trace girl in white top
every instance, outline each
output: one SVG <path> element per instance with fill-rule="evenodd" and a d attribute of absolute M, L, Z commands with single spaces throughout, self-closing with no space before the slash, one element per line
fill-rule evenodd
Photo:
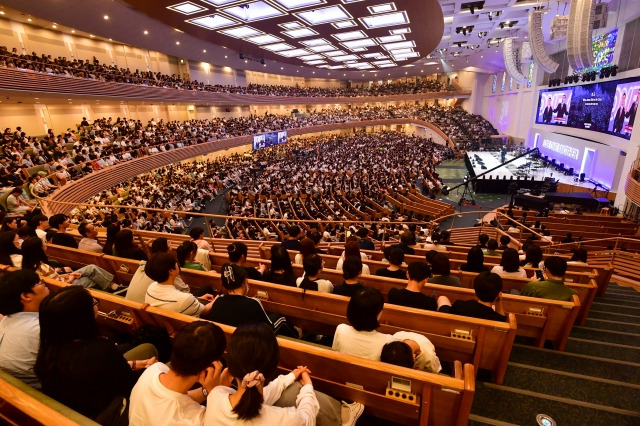
<path fill-rule="evenodd" d="M 354 240 L 348 240 L 345 245 L 345 249 L 337 263 L 336 270 L 342 270 L 343 264 L 345 259 L 350 256 L 354 256 L 359 257 L 363 260 L 362 269 L 362 274 L 370 274 L 370 270 L 368 266 L 363 262 L 368 259 L 366 254 L 360 252 L 359 244 L 356 236 Z"/>
<path fill-rule="evenodd" d="M 393 336 L 376 331 L 380 325 L 378 321 L 384 305 L 383 299 L 379 291 L 372 288 L 366 287 L 352 296 L 347 307 L 347 319 L 351 325 L 345 324 L 338 325 L 334 337 L 332 349 L 339 352 L 379 361 L 381 352 L 384 345 L 392 341 L 397 340 Z"/>
<path fill-rule="evenodd" d="M 265 386 L 265 382 L 276 372 L 279 359 L 279 347 L 275 336 L 271 328 L 265 324 L 248 324 L 236 328 L 227 347 L 228 375 L 236 379 L 238 386 L 238 390 L 225 386 L 215 387 L 208 397 L 204 422 L 205 426 L 211 426 L 245 424 L 271 426 L 315 426 L 319 407 L 307 367 L 301 366 L 286 375 L 280 375 Z M 284 390 L 296 380 L 300 380 L 302 385 L 296 400 L 296 406 L 283 408 L 273 406 Z M 220 382 L 226 382 L 224 376 Z"/>
<path fill-rule="evenodd" d="M 333 284 L 329 281 L 320 277 L 323 261 L 317 254 L 313 254 L 306 257 L 303 262 L 304 272 L 304 276 L 296 279 L 296 285 L 301 288 L 309 290 L 313 290 L 330 293 L 333 293 Z"/>
<path fill-rule="evenodd" d="M 523 268 L 519 266 L 519 257 L 518 252 L 512 248 L 508 248 L 503 251 L 501 262 L 500 264 L 492 268 L 491 272 L 499 275 L 502 277 L 510 277 L 527 278 L 526 272 Z"/>

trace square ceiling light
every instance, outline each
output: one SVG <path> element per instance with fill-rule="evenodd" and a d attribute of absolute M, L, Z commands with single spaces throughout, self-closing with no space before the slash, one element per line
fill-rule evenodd
<path fill-rule="evenodd" d="M 405 41 L 393 43 L 384 44 L 383 47 L 387 50 L 395 50 L 405 48 L 410 48 L 415 47 L 415 42 L 411 40 L 407 41 Z"/>
<path fill-rule="evenodd" d="M 392 55 L 400 55 L 406 53 L 413 52 L 413 48 L 402 48 L 404 49 L 399 49 L 390 51 L 389 53 Z"/>
<path fill-rule="evenodd" d="M 394 59 L 399 60 L 403 60 L 408 58 L 419 57 L 419 52 L 407 52 L 409 53 L 405 53 L 394 55 L 393 54 Z"/>
<path fill-rule="evenodd" d="M 289 57 L 297 57 L 309 55 L 310 52 L 304 49 L 292 49 L 294 50 L 290 50 L 275 52 L 278 54 L 282 56 Z"/>
<path fill-rule="evenodd" d="M 302 41 L 300 43 L 310 47 L 312 46 L 316 46 L 329 44 L 329 43 L 326 39 L 320 38 L 316 39 L 314 39 Z"/>
<path fill-rule="evenodd" d="M 376 65 L 381 65 L 392 64 L 393 62 L 389 60 L 380 60 L 382 61 L 377 61 L 371 62 Z"/>
<path fill-rule="evenodd" d="M 340 0 L 343 2 L 341 3 L 347 4 L 363 1 L 365 0 Z"/>
<path fill-rule="evenodd" d="M 343 65 L 336 65 L 332 66 L 329 66 L 326 68 L 334 70 L 337 69 L 342 69 L 346 67 Z"/>
<path fill-rule="evenodd" d="M 291 10 L 298 9 L 310 6 L 324 4 L 327 2 L 324 0 L 273 0 L 286 9 Z"/>
<path fill-rule="evenodd" d="M 317 53 L 331 51 L 336 49 L 335 47 L 329 44 L 325 44 L 327 45 L 322 45 L 309 47 L 309 51 L 310 50 Z"/>
<path fill-rule="evenodd" d="M 296 16 L 311 25 L 317 25 L 353 19 L 352 17 L 340 4 L 331 6 L 294 13 Z"/>
<path fill-rule="evenodd" d="M 247 38 L 246 41 L 248 41 L 252 43 L 260 45 L 269 44 L 275 43 L 283 41 L 283 39 L 279 37 L 274 36 L 270 34 L 263 34 L 265 35 L 261 35 L 254 37 Z"/>
<path fill-rule="evenodd" d="M 306 62 L 306 64 L 311 65 L 327 64 L 325 60 L 313 60 L 315 61 L 310 61 Z"/>
<path fill-rule="evenodd" d="M 243 25 L 238 27 L 222 30 L 218 31 L 221 33 L 231 37 L 238 38 L 245 38 L 255 36 L 261 34 L 263 32 L 251 27 Z"/>
<path fill-rule="evenodd" d="M 304 61 L 309 61 L 321 59 L 325 59 L 322 55 L 315 54 L 311 55 L 305 55 L 298 58 Z"/>
<path fill-rule="evenodd" d="M 401 41 L 406 39 L 405 38 L 404 34 L 397 34 L 399 35 L 394 35 L 379 37 L 376 39 L 381 43 L 388 43 Z"/>
<path fill-rule="evenodd" d="M 283 31 L 282 33 L 286 35 L 291 38 L 300 38 L 312 36 L 318 34 L 316 31 L 309 28 L 304 27 L 304 28 L 295 29 L 293 30 Z"/>
<path fill-rule="evenodd" d="M 374 53 L 370 53 L 364 54 L 361 56 L 364 58 L 374 58 L 380 54 L 375 52 Z"/>
<path fill-rule="evenodd" d="M 284 15 L 285 13 L 265 2 L 261 0 L 249 3 L 230 7 L 221 10 L 245 22 L 250 22 L 267 19 L 278 16 Z"/>
<path fill-rule="evenodd" d="M 209 9 L 204 7 L 188 1 L 185 2 L 169 6 L 166 8 L 186 15 L 190 15 L 199 12 L 204 11 Z"/>
<path fill-rule="evenodd" d="M 349 55 L 344 55 L 331 57 L 332 60 L 337 61 L 343 62 L 346 61 L 357 60 L 360 58 L 356 55 L 351 55 L 353 54 Z"/>
<path fill-rule="evenodd" d="M 411 32 L 411 29 L 409 28 L 398 28 L 400 29 L 395 29 L 389 30 L 390 34 L 395 35 L 402 34 L 406 34 Z"/>
<path fill-rule="evenodd" d="M 353 31 L 335 34 L 332 34 L 332 38 L 333 37 L 340 41 L 345 41 L 366 38 L 367 34 L 360 30 L 356 31 Z"/>
<path fill-rule="evenodd" d="M 383 4 L 372 6 L 367 6 L 368 11 L 373 14 L 378 14 L 397 10 L 397 9 L 394 3 L 385 3 L 387 4 Z"/>
<path fill-rule="evenodd" d="M 218 14 L 213 14 L 211 15 L 196 18 L 192 18 L 185 21 L 192 24 L 208 29 L 212 30 L 229 26 L 237 24 L 239 22 Z"/>
<path fill-rule="evenodd" d="M 287 30 L 297 29 L 298 28 L 302 28 L 304 25 L 301 23 L 297 21 L 293 21 L 289 22 L 280 24 L 277 25 Z"/>
<path fill-rule="evenodd" d="M 342 29 L 352 27 L 358 26 L 356 22 L 352 20 L 347 20 L 349 21 L 345 21 L 335 22 L 331 24 L 331 25 L 338 29 Z"/>
<path fill-rule="evenodd" d="M 323 55 L 330 57 L 343 55 L 347 52 L 340 50 L 333 50 L 335 51 L 324 52 Z"/>
<path fill-rule="evenodd" d="M 397 25 L 402 25 L 407 24 L 410 22 L 406 11 L 399 11 L 395 12 L 370 16 L 359 18 L 366 28 L 370 29 L 373 28 L 378 28 Z"/>
<path fill-rule="evenodd" d="M 212 5 L 216 6 L 220 6 L 235 2 L 239 1 L 237 0 L 202 0 L 206 3 L 212 4 Z"/>
<path fill-rule="evenodd" d="M 361 47 L 359 48 L 355 48 L 349 49 L 353 52 L 363 52 L 369 50 L 365 47 Z"/>
<path fill-rule="evenodd" d="M 293 49 L 294 47 L 288 44 L 284 43 L 276 43 L 278 44 L 273 44 L 264 46 L 260 46 L 264 49 L 269 50 L 273 52 L 277 52 L 287 50 Z"/>
<path fill-rule="evenodd" d="M 349 49 L 354 49 L 367 47 L 376 46 L 377 44 L 374 40 L 366 38 L 367 39 L 362 39 L 343 42 L 341 44 L 345 47 Z"/>
<path fill-rule="evenodd" d="M 390 63 L 392 64 L 383 64 L 377 66 L 380 68 L 384 68 L 398 66 L 394 63 Z"/>

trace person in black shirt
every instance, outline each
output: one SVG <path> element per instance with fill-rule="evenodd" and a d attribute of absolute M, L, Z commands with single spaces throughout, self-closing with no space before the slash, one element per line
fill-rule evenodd
<path fill-rule="evenodd" d="M 509 248 L 509 244 L 511 241 L 510 237 L 507 235 L 502 235 L 500 238 L 500 245 L 498 248 L 498 250 L 504 250 L 508 248 Z"/>
<path fill-rule="evenodd" d="M 390 246 L 385 249 L 385 256 L 389 261 L 390 265 L 386 268 L 380 268 L 376 271 L 375 275 L 380 276 L 391 278 L 402 279 L 402 280 L 406 279 L 407 275 L 405 271 L 401 270 L 401 266 L 404 260 L 404 253 L 401 249 L 394 246 Z"/>
<path fill-rule="evenodd" d="M 344 282 L 334 287 L 333 292 L 335 294 L 351 297 L 357 292 L 365 288 L 365 287 L 358 279 L 362 272 L 362 260 L 356 256 L 348 256 L 343 263 L 343 274 Z"/>
<path fill-rule="evenodd" d="M 416 251 L 409 245 L 415 244 L 414 239 L 414 235 L 408 230 L 406 230 L 401 233 L 400 238 L 400 243 L 393 246 L 402 250 L 405 254 L 414 255 Z"/>
<path fill-rule="evenodd" d="M 319 254 L 327 254 L 327 252 L 326 251 L 319 248 L 318 245 L 322 242 L 323 236 L 318 230 L 313 230 L 308 234 L 308 238 L 312 240 L 316 249 L 316 253 Z"/>
<path fill-rule="evenodd" d="M 482 272 L 474 279 L 474 288 L 477 299 L 467 300 L 458 300 L 452 304 L 446 296 L 440 296 L 438 299 L 438 311 L 453 314 L 495 321 L 507 321 L 502 304 L 502 282 L 501 277 L 497 274 L 489 272 Z M 491 306 L 495 306 L 495 309 Z"/>
<path fill-rule="evenodd" d="M 361 250 L 375 250 L 375 246 L 373 242 L 369 237 L 369 231 L 368 229 L 363 227 L 359 229 L 356 233 L 359 239 L 358 242 Z"/>
<path fill-rule="evenodd" d="M 282 243 L 282 247 L 288 250 L 293 250 L 300 251 L 300 244 L 299 239 L 301 232 L 300 226 L 294 225 L 288 228 L 288 235 Z"/>
<path fill-rule="evenodd" d="M 122 229 L 115 234 L 114 247 L 114 252 L 116 256 L 130 259 L 147 261 L 148 257 L 145 251 L 134 243 L 134 237 L 133 232 L 129 229 Z"/>
<path fill-rule="evenodd" d="M 65 246 L 72 248 L 78 248 L 78 244 L 73 236 L 65 233 L 70 224 L 68 219 L 66 215 L 62 214 L 55 214 L 49 218 L 49 223 L 50 227 L 56 230 L 56 232 L 51 241 L 53 244 Z"/>
<path fill-rule="evenodd" d="M 389 303 L 399 305 L 415 308 L 435 311 L 437 308 L 436 300 L 432 297 L 424 295 L 421 291 L 431 274 L 430 268 L 426 263 L 420 262 L 411 262 L 408 267 L 408 279 L 407 288 L 400 290 L 394 287 L 389 291 L 388 298 Z"/>
<path fill-rule="evenodd" d="M 479 244 L 480 248 L 485 249 L 487 248 L 487 244 L 490 238 L 488 237 L 490 236 L 485 233 L 481 233 L 478 239 L 478 246 Z"/>
<path fill-rule="evenodd" d="M 247 275 L 249 279 L 262 280 L 263 275 L 266 271 L 266 267 L 264 264 L 260 263 L 257 268 L 253 267 L 245 267 L 244 264 L 245 264 L 248 252 L 248 248 L 245 243 L 239 242 L 235 242 L 226 247 L 227 249 L 230 263 L 235 264 L 244 268 Z"/>
<path fill-rule="evenodd" d="M 291 286 L 296 287 L 296 278 L 293 272 L 291 260 L 288 251 L 279 244 L 274 244 L 271 248 L 271 268 L 264 273 L 262 280 L 276 284 Z"/>
<path fill-rule="evenodd" d="M 467 263 L 460 266 L 460 270 L 468 272 L 478 272 L 489 271 L 489 268 L 483 265 L 484 259 L 484 254 L 482 250 L 481 246 L 475 246 L 470 249 L 467 255 Z"/>

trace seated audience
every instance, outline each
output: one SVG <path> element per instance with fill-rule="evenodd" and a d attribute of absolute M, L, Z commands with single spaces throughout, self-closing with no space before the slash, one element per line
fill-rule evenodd
<path fill-rule="evenodd" d="M 50 265 L 49 260 L 46 254 L 47 244 L 37 237 L 30 237 L 22 245 L 22 269 L 27 269 L 36 272 L 39 276 L 62 281 L 87 288 L 96 288 L 102 290 L 118 290 L 118 285 L 112 282 L 114 275 L 92 263 L 74 271 L 69 268 L 55 268 Z"/>
<path fill-rule="evenodd" d="M 479 235 L 478 242 L 478 246 L 482 249 L 488 249 L 487 244 L 490 238 L 488 237 L 490 236 L 485 233 L 483 233 Z"/>
<path fill-rule="evenodd" d="M 304 258 L 317 252 L 314 242 L 310 238 L 304 237 L 300 242 L 300 252 L 295 255 L 294 259 L 294 263 L 298 265 L 302 265 Z"/>
<path fill-rule="evenodd" d="M 120 231 L 120 225 L 116 223 L 110 223 L 107 227 L 107 236 L 103 250 L 103 253 L 111 256 L 115 255 L 115 247 L 114 247 L 116 236 Z M 146 258 L 142 260 L 147 260 Z"/>
<path fill-rule="evenodd" d="M 129 422 L 130 426 L 145 425 L 178 425 L 182 424 L 199 425 L 204 424 L 205 408 L 202 404 L 215 387 L 219 386 L 224 367 L 221 361 L 226 345 L 226 338 L 220 327 L 210 322 L 197 321 L 188 324 L 179 330 L 173 341 L 170 366 L 157 362 L 146 369 L 133 388 L 130 399 Z M 195 387 L 197 382 L 201 387 Z"/>
<path fill-rule="evenodd" d="M 245 269 L 246 274 L 249 279 L 260 280 L 267 269 L 265 265 L 260 263 L 258 267 L 259 268 L 243 266 L 245 265 L 248 253 L 248 249 L 247 245 L 241 242 L 234 242 L 227 247 L 227 250 L 230 263 L 238 265 Z"/>
<path fill-rule="evenodd" d="M 441 238 L 440 242 L 441 244 L 446 246 L 449 245 L 455 245 L 455 243 L 451 242 L 450 239 L 451 234 L 450 231 L 446 231 L 446 230 L 441 232 Z"/>
<path fill-rule="evenodd" d="M 161 308 L 176 312 L 194 316 L 205 316 L 212 310 L 214 297 L 210 294 L 202 294 L 201 299 L 207 300 L 207 304 L 202 304 L 195 296 L 190 293 L 181 291 L 176 286 L 175 281 L 181 271 L 175 258 L 170 253 L 160 252 L 152 256 L 145 266 L 145 274 L 150 278 L 154 280 L 147 289 L 145 297 L 145 302 L 152 306 Z"/>
<path fill-rule="evenodd" d="M 300 243 L 299 239 L 301 235 L 301 228 L 297 225 L 293 225 L 289 227 L 287 235 L 282 243 L 283 247 L 288 250 L 299 251 L 300 249 Z"/>
<path fill-rule="evenodd" d="M 468 300 L 458 300 L 452 304 L 446 296 L 439 296 L 438 301 L 439 311 L 447 313 L 496 321 L 507 321 L 502 304 L 502 280 L 499 275 L 494 273 L 485 271 L 478 274 L 475 278 L 473 283 L 476 299 Z"/>
<path fill-rule="evenodd" d="M 126 421 L 126 404 L 123 405 L 123 398 L 128 399 L 140 371 L 155 363 L 157 354 L 153 345 L 145 344 L 131 350 L 123 355 L 114 343 L 100 336 L 96 319 L 99 303 L 86 289 L 78 286 L 69 286 L 47 296 L 40 304 L 40 346 L 35 365 L 35 372 L 42 385 L 42 391 L 59 402 L 99 423 Z"/>
<path fill-rule="evenodd" d="M 176 252 L 178 262 L 181 268 L 188 269 L 203 271 L 207 270 L 202 264 L 196 261 L 196 256 L 198 249 L 198 247 L 195 242 L 191 241 L 184 241 L 181 245 L 177 247 Z"/>
<path fill-rule="evenodd" d="M 567 301 L 571 300 L 572 296 L 577 294 L 577 291 L 564 285 L 564 278 L 567 268 L 567 261 L 559 256 L 551 256 L 544 260 L 544 267 L 542 271 L 544 280 L 535 282 L 531 282 L 526 285 L 520 294 L 526 296 L 543 298 L 556 300 Z"/>
<path fill-rule="evenodd" d="M 490 239 L 487 243 L 487 248 L 485 252 L 486 255 L 491 256 L 499 256 L 502 254 L 497 251 L 499 246 L 497 240 L 493 239 Z"/>
<path fill-rule="evenodd" d="M 587 263 L 588 254 L 587 250 L 582 248 L 577 248 L 573 253 L 571 259 L 566 263 L 571 264 L 575 264 L 586 265 Z"/>
<path fill-rule="evenodd" d="M 6 201 L 8 212 L 13 214 L 26 215 L 34 212 L 34 206 L 25 200 L 22 196 L 23 189 L 19 187 L 14 187 L 16 188 L 11 189 L 10 195 L 7 197 Z"/>
<path fill-rule="evenodd" d="M 392 278 L 405 280 L 407 273 L 400 268 L 403 263 L 405 254 L 401 249 L 396 246 L 390 246 L 389 248 L 388 255 L 385 255 L 385 258 L 387 258 L 390 264 L 387 268 L 379 268 L 374 275 Z M 387 248 L 384 249 L 387 251 Z"/>
<path fill-rule="evenodd" d="M 527 278 L 526 272 L 519 264 L 520 261 L 518 253 L 515 249 L 507 248 L 503 252 L 500 264 L 493 267 L 491 271 L 493 273 L 495 273 L 501 276 L 508 277 Z"/>
<path fill-rule="evenodd" d="M 0 233 L 0 264 L 11 266 L 18 268 L 22 268 L 22 251 L 21 249 L 22 243 L 17 233 L 13 231 L 5 231 Z"/>
<path fill-rule="evenodd" d="M 42 215 L 36 215 L 31 218 L 31 226 L 35 229 L 36 235 L 40 238 L 45 242 L 47 241 L 46 237 L 49 226 L 49 220 L 46 216 Z"/>
<path fill-rule="evenodd" d="M 472 247 L 468 252 L 467 257 L 467 263 L 460 265 L 460 270 L 468 272 L 478 272 L 489 271 L 489 268 L 484 265 L 484 254 L 482 249 L 480 245 Z"/>
<path fill-rule="evenodd" d="M 510 237 L 506 235 L 502 235 L 500 238 L 500 245 L 498 248 L 498 250 L 504 250 L 508 248 L 511 241 L 511 239 Z"/>
<path fill-rule="evenodd" d="M 75 239 L 72 235 L 66 233 L 66 229 L 71 225 L 67 216 L 63 214 L 55 214 L 49 218 L 49 226 L 56 231 L 51 240 L 52 244 L 60 245 L 72 248 L 78 248 L 78 244 Z"/>
<path fill-rule="evenodd" d="M 540 246 L 534 244 L 530 244 L 527 248 L 525 252 L 525 259 L 521 263 L 522 266 L 537 269 L 544 264 L 542 263 L 543 255 L 542 250 Z"/>
<path fill-rule="evenodd" d="M 382 311 L 384 303 L 382 296 L 379 291 L 371 288 L 365 288 L 358 291 L 352 296 L 347 308 L 347 318 L 350 324 L 340 324 L 336 329 L 333 342 L 332 349 L 336 351 L 379 361 L 382 349 L 385 344 L 395 340 L 392 335 L 384 334 L 376 331 L 380 326 L 378 319 Z"/>
<path fill-rule="evenodd" d="M 0 320 L 0 368 L 14 377 L 36 388 L 41 388 L 34 370 L 40 339 L 39 310 L 41 301 L 49 294 L 49 290 L 33 271 L 25 270 L 20 270 L 0 275 L 0 314 L 5 316 Z"/>
<path fill-rule="evenodd" d="M 408 230 L 404 230 L 400 235 L 400 243 L 395 245 L 394 247 L 398 248 L 403 251 L 404 254 L 415 255 L 415 250 L 409 246 L 415 245 L 415 235 Z"/>
<path fill-rule="evenodd" d="M 115 256 L 138 260 L 148 260 L 146 252 L 136 244 L 134 242 L 134 233 L 129 229 L 121 229 L 115 236 L 113 247 Z"/>
<path fill-rule="evenodd" d="M 204 249 L 202 250 L 212 251 L 213 249 L 209 242 L 204 239 L 204 229 L 200 227 L 194 227 L 190 229 L 189 234 L 193 242 L 197 245 L 198 249 Z"/>
<path fill-rule="evenodd" d="M 94 224 L 85 222 L 82 222 L 78 227 L 78 231 L 83 238 L 81 240 L 78 245 L 79 249 L 98 253 L 102 253 L 103 248 L 97 241 L 98 232 Z"/>
<path fill-rule="evenodd" d="M 440 362 L 436 354 L 434 345 L 424 336 L 420 334 L 412 332 L 401 331 L 392 335 L 396 340 L 384 345 L 381 353 L 380 360 L 387 363 L 434 373 L 439 373 L 442 369 Z"/>
<path fill-rule="evenodd" d="M 342 255 L 338 261 L 336 267 L 337 270 L 342 270 L 346 258 L 351 257 L 356 257 L 362 260 L 367 260 L 366 254 L 360 252 L 360 248 L 356 238 L 353 239 L 349 239 L 345 244 L 345 249 Z M 362 264 L 362 274 L 370 274 L 370 270 L 367 264 Z"/>
<path fill-rule="evenodd" d="M 447 250 L 446 246 L 441 244 L 440 243 L 441 239 L 441 235 L 439 231 L 434 231 L 431 235 L 431 242 L 426 242 L 423 246 L 424 250 L 446 252 Z"/>
<path fill-rule="evenodd" d="M 359 277 L 362 273 L 362 262 L 360 258 L 355 256 L 351 256 L 346 258 L 342 268 L 343 274 L 344 282 L 333 287 L 333 293 L 336 294 L 351 297 L 358 291 L 366 287 L 359 281 Z"/>
<path fill-rule="evenodd" d="M 271 246 L 271 266 L 270 270 L 266 271 L 261 279 L 265 281 L 281 285 L 294 286 L 296 285 L 296 278 L 293 272 L 291 260 L 288 251 L 278 243 Z"/>
<path fill-rule="evenodd" d="M 321 278 L 321 274 L 323 267 L 323 261 L 320 256 L 316 254 L 309 255 L 303 260 L 304 276 L 297 279 L 296 283 L 299 288 L 329 293 L 333 293 L 334 287 L 330 281 Z"/>
<path fill-rule="evenodd" d="M 433 276 L 427 280 L 429 283 L 460 287 L 461 287 L 461 282 L 459 278 L 451 275 L 450 262 L 447 256 L 442 253 L 436 253 L 433 257 L 431 264 L 432 272 Z"/>
<path fill-rule="evenodd" d="M 406 288 L 404 289 L 390 288 L 388 295 L 388 303 L 421 309 L 432 310 L 437 310 L 437 305 L 435 299 L 422 293 L 422 289 L 431 275 L 431 270 L 429 266 L 422 262 L 413 262 L 409 264 L 407 273 L 408 281 Z"/>
<path fill-rule="evenodd" d="M 370 232 L 368 228 L 362 227 L 356 233 L 357 237 L 359 238 L 358 242 L 361 250 L 375 250 L 375 246 L 374 242 L 370 239 Z"/>

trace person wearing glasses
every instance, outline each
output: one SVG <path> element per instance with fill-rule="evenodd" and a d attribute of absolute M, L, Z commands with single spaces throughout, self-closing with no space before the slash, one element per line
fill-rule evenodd
<path fill-rule="evenodd" d="M 0 312 L 4 317 L 0 322 L 0 369 L 36 388 L 40 388 L 40 383 L 34 371 L 34 367 L 40 343 L 39 309 L 41 301 L 49 294 L 49 290 L 41 281 L 35 272 L 27 270 L 18 270 L 0 276 Z"/>

